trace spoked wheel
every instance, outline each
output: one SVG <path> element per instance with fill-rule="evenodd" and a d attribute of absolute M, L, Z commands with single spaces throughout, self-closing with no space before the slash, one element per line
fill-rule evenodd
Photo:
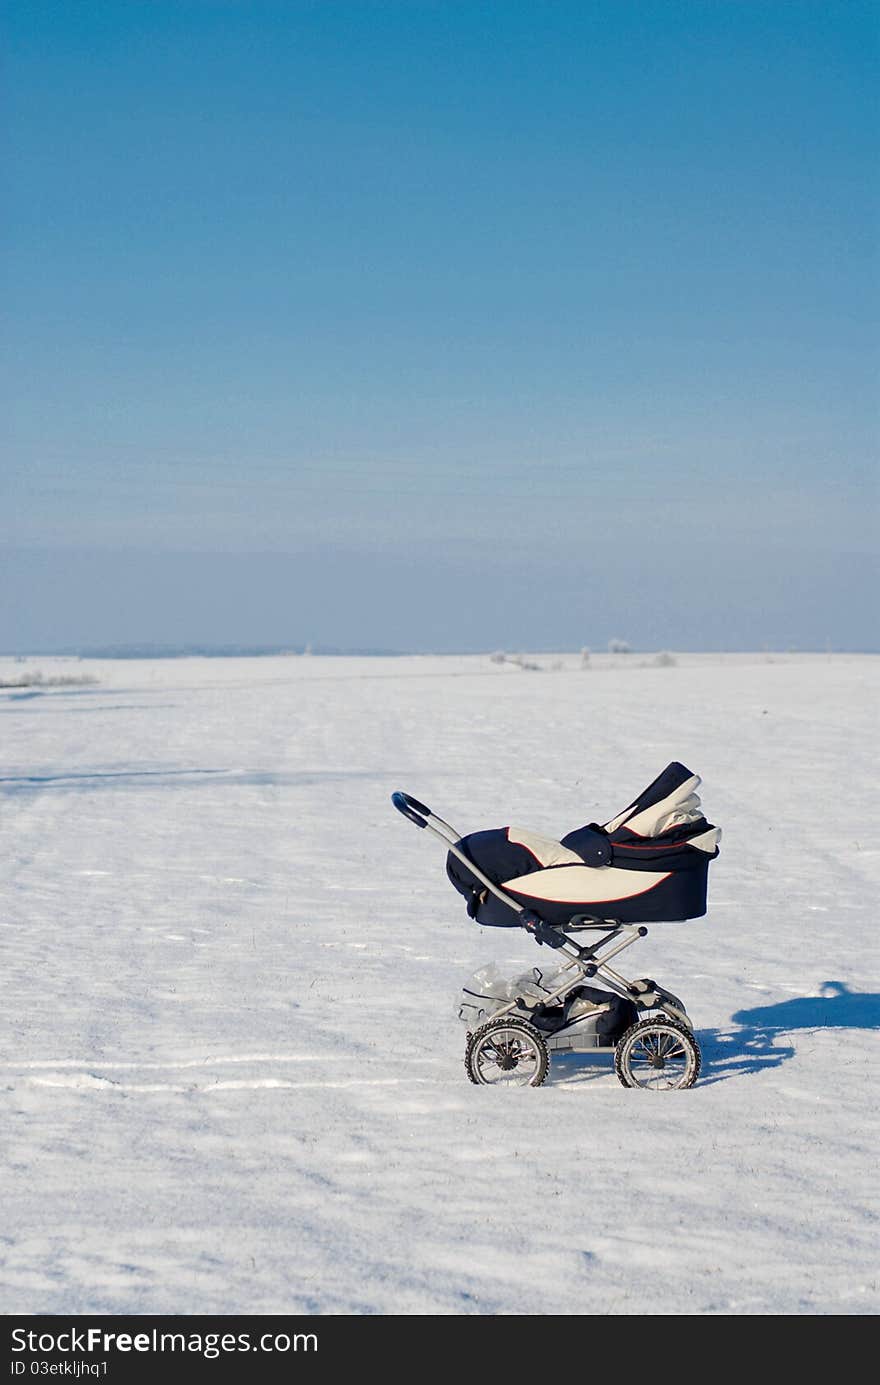
<path fill-rule="evenodd" d="M 514 1017 L 492 1020 L 482 1026 L 469 1037 L 465 1057 L 465 1066 L 471 1082 L 480 1085 L 519 1086 L 540 1086 L 547 1075 L 549 1059 L 545 1042 L 539 1032 L 528 1022 Z"/>
<path fill-rule="evenodd" d="M 642 1020 L 627 1030 L 618 1042 L 615 1051 L 615 1072 L 624 1087 L 651 1090 L 681 1089 L 691 1087 L 695 1082 L 700 1071 L 701 1055 L 696 1039 L 687 1027 L 665 1016 Z"/>

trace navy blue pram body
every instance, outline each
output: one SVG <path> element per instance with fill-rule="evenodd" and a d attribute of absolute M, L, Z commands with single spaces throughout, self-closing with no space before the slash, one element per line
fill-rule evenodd
<path fill-rule="evenodd" d="M 696 791 L 702 780 L 679 762 L 672 762 L 623 812 L 603 825 L 592 823 L 570 832 L 559 841 L 521 828 L 509 827 L 472 833 L 457 841 L 457 848 L 505 894 L 552 925 L 562 929 L 584 919 L 609 919 L 628 924 L 697 918 L 706 913 L 708 865 L 718 854 L 719 829 L 705 820 Z M 517 926 L 519 917 L 487 888 L 452 851 L 447 858 L 447 875 L 466 900 L 470 916 L 480 923 L 493 926 Z"/>

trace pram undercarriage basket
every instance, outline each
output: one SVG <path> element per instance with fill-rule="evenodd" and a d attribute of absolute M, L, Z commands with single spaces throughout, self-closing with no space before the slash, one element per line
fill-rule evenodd
<path fill-rule="evenodd" d="M 706 822 L 696 793 L 700 779 L 675 761 L 615 820 L 577 829 L 558 842 L 520 828 L 497 829 L 463 837 L 417 799 L 400 791 L 391 795 L 395 807 L 419 827 L 426 828 L 447 845 L 447 875 L 465 897 L 469 915 L 488 926 L 521 926 L 560 955 L 561 966 L 550 976 L 539 970 L 509 981 L 483 971 L 464 990 L 458 1016 L 468 1025 L 465 1064 L 470 1080 L 479 1085 L 541 1085 L 547 1076 L 550 1052 L 614 1049 L 616 1074 L 623 1085 L 654 1090 L 693 1086 L 700 1071 L 701 1052 L 682 1000 L 650 978 L 628 981 L 608 963 L 647 933 L 646 922 L 698 917 L 705 913 L 708 864 L 718 854 L 719 829 Z"/>

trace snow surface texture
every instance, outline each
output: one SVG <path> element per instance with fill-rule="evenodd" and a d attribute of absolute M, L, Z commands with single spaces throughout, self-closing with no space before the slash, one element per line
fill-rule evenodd
<path fill-rule="evenodd" d="M 630 656 L 530 656 L 540 672 L 478 657 L 198 659 L 154 662 L 0 661 L 0 675 L 97 676 L 97 685 L 0 691 L 0 880 L 2 887 L 3 1264 L 0 1297 L 5 1313 L 662 1314 L 866 1314 L 878 1311 L 876 1187 L 877 938 L 876 716 L 880 658 L 865 656 L 681 656 L 664 667 Z M 453 1014 L 463 980 L 492 959 L 513 972 L 554 959 L 521 932 L 477 928 L 445 878 L 442 847 L 393 811 L 388 795 L 403 787 L 465 832 L 521 822 L 551 837 L 618 812 L 673 758 L 701 774 L 705 814 L 725 830 L 705 920 L 655 927 L 619 963 L 628 976 L 653 975 L 685 999 L 704 1050 L 704 1075 L 691 1091 L 656 1094 L 624 1090 L 605 1055 L 554 1058 L 546 1087 L 500 1091 L 470 1086 L 462 1065 L 464 1031 Z"/>

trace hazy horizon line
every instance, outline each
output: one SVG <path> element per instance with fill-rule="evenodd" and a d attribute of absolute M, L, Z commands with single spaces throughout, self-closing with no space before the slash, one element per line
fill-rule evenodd
<path fill-rule="evenodd" d="M 643 646 L 627 644 L 626 648 L 575 646 L 524 646 L 506 649 L 483 647 L 433 649 L 429 648 L 394 649 L 385 647 L 348 647 L 316 643 L 292 644 L 288 643 L 248 645 L 233 642 L 221 644 L 145 642 L 120 645 L 64 646 L 0 649 L 0 658 L 23 660 L 41 658 L 120 660 L 194 658 L 331 657 L 370 658 L 445 657 L 483 657 L 512 662 L 527 655 L 549 657 L 555 655 L 626 658 L 631 656 L 704 654 L 807 655 L 845 654 L 870 656 L 880 654 L 880 648 L 824 645 L 819 646 L 771 645 L 732 647 Z"/>

